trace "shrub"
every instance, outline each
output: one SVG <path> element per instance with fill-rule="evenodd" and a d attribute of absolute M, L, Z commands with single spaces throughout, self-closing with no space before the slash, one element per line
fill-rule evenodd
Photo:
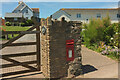
<path fill-rule="evenodd" d="M 84 44 L 86 44 L 86 46 L 92 45 L 94 43 L 99 43 L 100 41 L 104 41 L 105 43 L 109 43 L 110 42 L 110 38 L 113 37 L 114 33 L 115 34 L 114 28 L 116 27 L 114 25 L 116 24 L 112 25 L 111 24 L 110 17 L 108 16 L 102 19 L 103 20 L 99 19 L 91 19 L 89 23 L 90 24 L 85 24 L 83 25 L 85 29 L 81 34 L 82 35 L 84 40 Z"/>
<path fill-rule="evenodd" d="M 20 22 L 21 26 L 25 26 L 25 23 L 21 23 Z"/>
<path fill-rule="evenodd" d="M 85 24 L 86 28 L 85 26 L 86 29 L 80 34 L 82 35 L 84 39 L 84 44 L 85 42 L 86 46 L 89 46 L 95 43 L 97 43 L 102 40 L 103 40 L 104 32 L 104 28 L 105 28 L 103 24 L 102 20 L 98 19 L 91 19 L 89 23 L 90 24 Z"/>
<path fill-rule="evenodd" d="M 111 21 L 108 13 L 106 17 L 102 19 L 104 26 L 107 27 L 111 25 Z"/>
<path fill-rule="evenodd" d="M 115 26 L 116 28 L 115 24 L 113 24 L 105 28 L 104 33 L 104 40 L 108 46 L 109 42 L 110 44 L 110 39 L 112 38 L 116 31 L 115 30 Z"/>
<path fill-rule="evenodd" d="M 32 20 L 26 20 L 25 24 L 26 22 L 26 26 L 32 26 L 33 23 Z"/>
<path fill-rule="evenodd" d="M 11 26 L 11 23 L 10 22 L 6 22 L 5 25 L 7 26 Z"/>

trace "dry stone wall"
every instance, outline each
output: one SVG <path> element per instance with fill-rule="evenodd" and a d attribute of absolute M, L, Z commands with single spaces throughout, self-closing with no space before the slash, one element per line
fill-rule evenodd
<path fill-rule="evenodd" d="M 49 18 L 46 19 L 41 19 L 41 32 L 42 30 L 41 37 L 41 69 L 46 78 L 59 78 L 66 77 L 72 75 L 76 75 L 77 73 L 81 74 L 82 71 L 81 68 L 82 63 L 81 58 L 81 40 L 80 36 L 81 28 L 81 24 L 82 23 L 78 22 L 73 21 L 75 22 L 70 21 L 72 22 L 66 22 L 63 18 L 62 21 L 53 21 Z M 75 44 L 74 45 L 74 59 L 75 57 L 74 61 L 67 61 L 66 50 L 66 40 L 72 40 L 70 39 L 74 39 Z"/>

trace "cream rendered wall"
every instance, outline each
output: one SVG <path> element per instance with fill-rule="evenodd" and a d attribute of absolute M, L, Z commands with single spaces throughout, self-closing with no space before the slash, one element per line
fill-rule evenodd
<path fill-rule="evenodd" d="M 106 17 L 108 13 L 111 19 L 112 23 L 114 23 L 118 22 L 118 20 L 117 16 L 118 10 L 66 10 L 64 11 L 71 15 L 70 20 L 73 21 L 82 21 L 84 23 L 88 22 L 85 20 L 88 19 L 90 20 L 92 18 L 97 18 L 97 14 L 101 14 L 101 17 Z M 77 18 L 77 14 L 81 13 L 79 14 L 81 14 L 81 18 Z"/>

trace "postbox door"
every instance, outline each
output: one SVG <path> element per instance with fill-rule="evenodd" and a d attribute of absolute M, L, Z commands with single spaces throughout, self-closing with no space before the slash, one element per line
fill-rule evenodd
<path fill-rule="evenodd" d="M 73 61 L 74 59 L 74 40 L 73 39 L 71 40 L 67 40 L 66 43 L 66 51 L 67 61 Z"/>
<path fill-rule="evenodd" d="M 73 61 L 74 59 L 74 50 L 72 46 L 71 48 L 67 48 L 67 61 Z"/>

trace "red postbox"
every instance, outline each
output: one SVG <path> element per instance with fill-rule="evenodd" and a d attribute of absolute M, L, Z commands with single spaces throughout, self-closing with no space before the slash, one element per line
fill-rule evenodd
<path fill-rule="evenodd" d="M 66 51 L 67 61 L 73 61 L 74 59 L 74 40 L 73 39 L 71 40 L 66 40 Z"/>

